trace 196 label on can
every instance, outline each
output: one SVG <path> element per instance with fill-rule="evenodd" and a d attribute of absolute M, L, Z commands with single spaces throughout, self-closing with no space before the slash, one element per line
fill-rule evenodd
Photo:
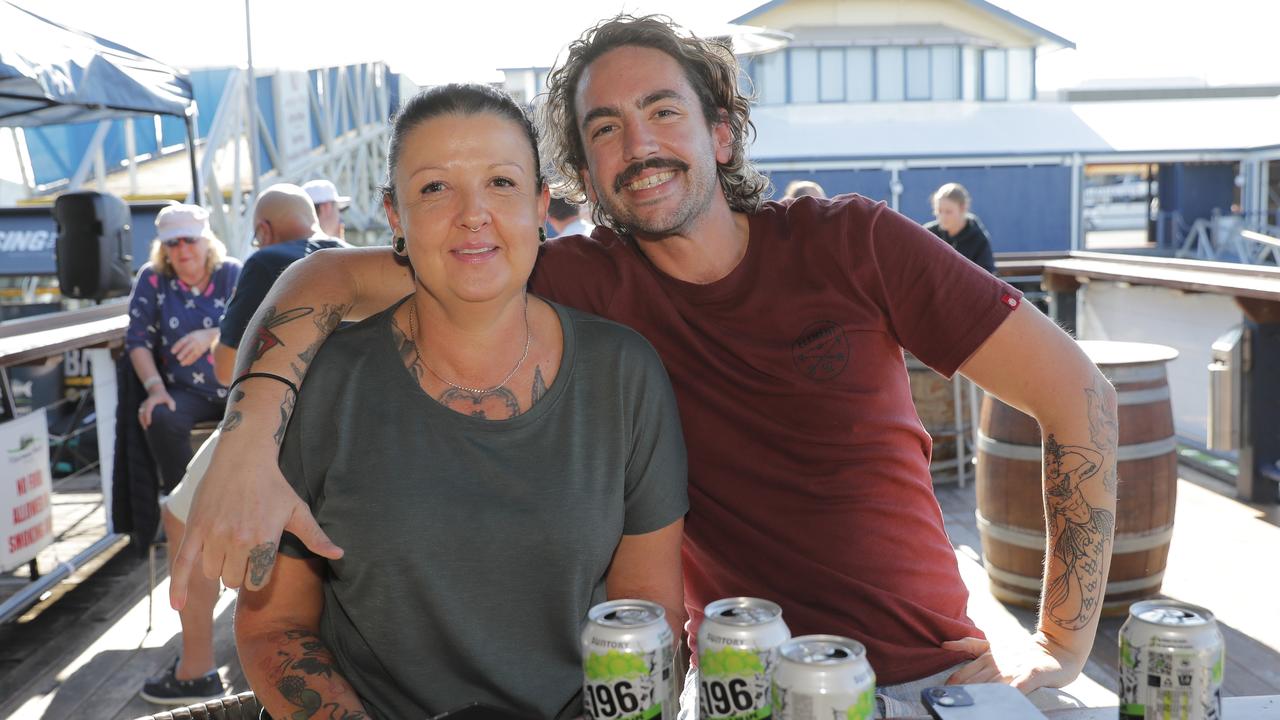
<path fill-rule="evenodd" d="M 584 668 L 584 714 L 592 720 L 676 720 L 679 709 L 674 663 L 673 636 L 661 606 L 651 602 L 635 600 L 618 600 L 597 605 L 591 609 L 582 639 Z"/>
<path fill-rule="evenodd" d="M 756 598 L 739 597 L 720 600 L 708 605 L 698 633 L 699 677 L 699 712 L 702 720 L 760 720 L 771 717 L 773 713 L 771 678 L 778 656 L 778 649 L 791 635 L 783 620 L 781 608 L 774 603 Z"/>
<path fill-rule="evenodd" d="M 1225 654 L 1224 640 L 1211 612 L 1197 606 L 1166 600 L 1152 600 L 1134 604 L 1120 634 L 1120 720 L 1163 720 L 1167 718 L 1182 720 L 1219 720 L 1221 716 L 1221 687 Z"/>

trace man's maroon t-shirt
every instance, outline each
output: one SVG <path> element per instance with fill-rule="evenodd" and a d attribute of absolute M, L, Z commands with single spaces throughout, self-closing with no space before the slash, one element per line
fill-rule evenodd
<path fill-rule="evenodd" d="M 793 634 L 828 633 L 850 636 L 867 646 L 870 661 L 882 685 L 922 678 L 968 658 L 939 648 L 942 641 L 981 635 L 966 615 L 967 596 L 933 491 L 928 468 L 931 442 L 914 409 L 901 347 L 944 375 L 951 376 L 1019 303 L 1020 293 L 978 268 L 914 222 L 861 196 L 844 196 L 830 201 L 804 198 L 789 204 L 768 203 L 750 217 L 750 238 L 744 259 L 725 278 L 704 286 L 676 280 L 655 268 L 631 241 L 598 227 L 592 239 L 574 236 L 546 243 L 531 284 L 537 294 L 629 325 L 657 347 L 675 388 L 688 450 L 690 503 L 683 550 L 686 597 L 695 630 L 705 604 L 725 596 L 756 596 L 779 602 Z"/>

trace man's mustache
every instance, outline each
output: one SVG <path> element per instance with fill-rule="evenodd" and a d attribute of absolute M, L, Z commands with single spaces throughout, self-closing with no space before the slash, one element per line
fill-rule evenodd
<path fill-rule="evenodd" d="M 689 166 L 685 163 L 676 159 L 658 158 L 653 158 L 631 165 L 618 175 L 613 184 L 614 193 L 620 192 L 625 185 L 633 181 L 643 172 L 648 169 L 669 168 L 684 172 L 688 172 Z"/>

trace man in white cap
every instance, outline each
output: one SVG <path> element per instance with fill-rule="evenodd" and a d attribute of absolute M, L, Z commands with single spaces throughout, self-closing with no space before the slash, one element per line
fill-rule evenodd
<path fill-rule="evenodd" d="M 344 238 L 344 227 L 339 212 L 350 206 L 350 197 L 339 195 L 335 186 L 332 182 L 326 179 L 317 179 L 305 183 L 302 187 L 314 204 L 321 228 L 328 236 L 335 238 Z"/>

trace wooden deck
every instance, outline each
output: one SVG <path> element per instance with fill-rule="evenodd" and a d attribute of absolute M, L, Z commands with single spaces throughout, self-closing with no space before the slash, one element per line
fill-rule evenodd
<path fill-rule="evenodd" d="M 148 631 L 148 563 L 131 549 L 123 547 L 61 585 L 54 595 L 17 621 L 0 627 L 0 717 L 27 720 L 129 720 L 161 709 L 137 698 L 143 679 L 170 663 L 178 652 L 178 620 L 167 604 L 168 577 L 163 572 L 154 593 L 154 626 Z M 1168 596 L 1214 609 L 1226 636 L 1228 664 L 1224 680 L 1225 697 L 1280 694 L 1280 613 L 1272 579 L 1280 542 L 1280 507 L 1253 506 L 1233 500 L 1230 487 L 1181 467 L 1176 528 L 1163 589 Z M 1034 613 L 998 604 L 988 593 L 974 517 L 975 501 L 972 483 L 966 488 L 943 486 L 937 493 L 965 580 L 971 590 L 970 614 L 997 644 L 1010 648 L 1026 642 L 1035 621 Z M 1123 618 L 1104 619 L 1085 675 L 1067 689 L 1092 707 L 1115 704 L 1117 634 Z M 89 534 L 102 528 L 101 499 L 82 489 L 56 500 L 61 509 L 54 527 L 57 532 Z M 248 689 L 234 653 L 231 634 L 234 593 L 224 591 L 216 611 L 217 652 L 223 676 L 236 692 Z M 22 579 L 11 574 L 0 577 L 0 598 Z"/>

